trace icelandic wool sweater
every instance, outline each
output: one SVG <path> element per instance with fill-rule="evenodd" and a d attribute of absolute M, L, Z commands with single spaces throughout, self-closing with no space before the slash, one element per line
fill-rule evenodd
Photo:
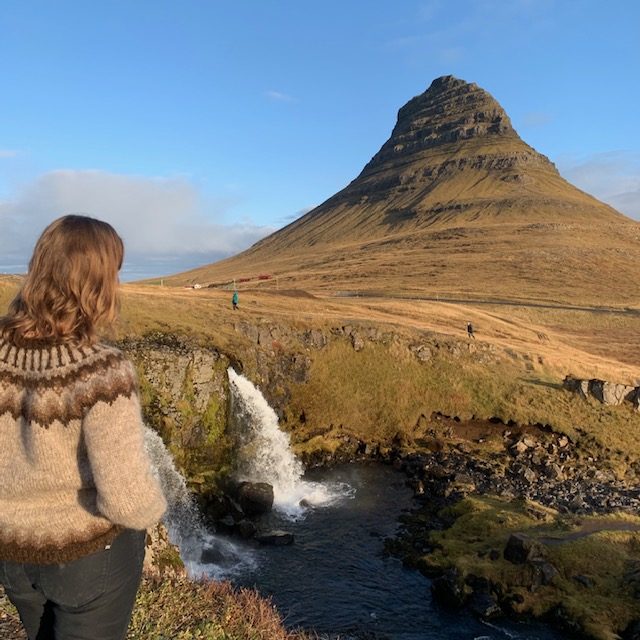
<path fill-rule="evenodd" d="M 135 371 L 119 350 L 102 344 L 91 345 L 34 343 L 26 347 L 18 347 L 0 338 L 0 560 L 39 564 L 64 563 L 96 551 L 110 543 L 123 528 L 144 529 L 159 521 L 166 508 L 166 503 L 144 448 L 142 420 Z"/>

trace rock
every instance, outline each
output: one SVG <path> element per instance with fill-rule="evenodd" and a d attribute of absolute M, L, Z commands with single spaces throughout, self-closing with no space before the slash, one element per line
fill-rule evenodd
<path fill-rule="evenodd" d="M 215 547 L 206 546 L 202 549 L 200 559 L 201 564 L 212 564 L 219 565 L 224 563 L 226 559 L 224 555 L 221 550 Z"/>
<path fill-rule="evenodd" d="M 476 615 L 484 619 L 494 618 L 502 614 L 502 610 L 498 604 L 495 597 L 486 591 L 474 591 L 467 601 L 467 604 L 470 610 Z"/>
<path fill-rule="evenodd" d="M 237 492 L 237 498 L 240 505 L 245 514 L 249 516 L 260 515 L 270 512 L 272 508 L 274 499 L 273 488 L 269 483 L 263 483 L 243 482 L 238 485 Z"/>
<path fill-rule="evenodd" d="M 472 448 L 468 443 L 462 442 L 456 445 L 456 449 L 461 453 L 465 454 L 469 454 L 472 452 Z"/>
<path fill-rule="evenodd" d="M 432 359 L 433 355 L 432 351 L 428 346 L 424 345 L 419 345 L 411 349 L 415 355 L 418 360 L 422 362 L 426 362 Z"/>
<path fill-rule="evenodd" d="M 540 558 L 544 556 L 544 551 L 540 544 L 536 541 L 520 533 L 512 533 L 508 540 L 503 553 L 505 559 L 514 564 L 523 564 L 529 560 L 535 558 Z"/>
<path fill-rule="evenodd" d="M 308 344 L 317 349 L 323 348 L 327 343 L 327 338 L 321 330 L 317 329 L 312 329 L 305 332 L 303 336 L 304 341 Z"/>
<path fill-rule="evenodd" d="M 271 346 L 272 342 L 272 338 L 271 333 L 268 327 L 264 325 L 260 325 L 257 330 L 258 332 L 258 336 L 257 343 L 263 347 L 267 347 Z"/>
<path fill-rule="evenodd" d="M 510 449 L 510 450 L 514 456 L 522 455 L 526 452 L 528 448 L 526 444 L 525 443 L 521 441 L 517 441 Z"/>
<path fill-rule="evenodd" d="M 251 521 L 247 519 L 242 519 L 237 525 L 237 530 L 241 537 L 246 539 L 251 538 L 256 534 L 257 528 L 255 524 Z"/>
<path fill-rule="evenodd" d="M 292 533 L 280 530 L 273 530 L 261 533 L 255 535 L 255 539 L 263 545 L 280 546 L 285 546 L 293 544 L 294 540 L 294 536 Z"/>
<path fill-rule="evenodd" d="M 215 525 L 216 531 L 217 533 L 226 534 L 231 534 L 235 532 L 236 528 L 236 523 L 234 519 L 231 515 L 228 515 L 223 518 L 217 521 Z"/>
<path fill-rule="evenodd" d="M 569 391 L 576 392 L 578 389 L 581 380 L 580 380 L 569 374 L 564 378 L 563 383 L 563 387 Z"/>
<path fill-rule="evenodd" d="M 629 386 L 596 379 L 589 380 L 589 393 L 605 405 L 620 405 L 626 398 L 631 399 L 632 394 L 635 390 L 634 387 Z"/>
<path fill-rule="evenodd" d="M 587 576 L 579 574 L 572 576 L 573 580 L 574 580 L 586 588 L 592 589 L 594 585 L 593 580 Z"/>
<path fill-rule="evenodd" d="M 561 466 L 556 463 L 550 463 L 545 466 L 545 475 L 549 478 L 553 480 L 560 481 L 565 479 L 565 475 L 563 471 Z"/>
<path fill-rule="evenodd" d="M 526 483 L 531 484 L 535 483 L 538 478 L 537 474 L 534 470 L 527 466 L 523 466 L 519 471 L 519 475 Z"/>
<path fill-rule="evenodd" d="M 464 603 L 466 597 L 462 586 L 460 583 L 458 572 L 454 570 L 449 570 L 443 575 L 435 579 L 432 584 L 432 592 L 435 600 L 443 606 L 455 609 L 460 608 Z"/>
<path fill-rule="evenodd" d="M 552 585 L 554 578 L 560 574 L 554 565 L 544 560 L 533 560 L 532 565 L 534 566 L 541 585 Z"/>
<path fill-rule="evenodd" d="M 640 640 L 640 618 L 631 621 L 624 631 L 622 635 L 623 640 Z"/>
<path fill-rule="evenodd" d="M 365 345 L 363 338 L 358 332 L 357 333 L 354 329 L 351 334 L 351 340 L 353 349 L 357 352 L 363 350 Z"/>

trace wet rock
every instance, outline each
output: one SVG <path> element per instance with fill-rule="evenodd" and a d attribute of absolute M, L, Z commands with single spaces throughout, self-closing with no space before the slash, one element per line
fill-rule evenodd
<path fill-rule="evenodd" d="M 448 608 L 459 609 L 464 603 L 466 595 L 459 579 L 459 574 L 454 570 L 449 570 L 443 575 L 435 579 L 432 584 L 432 592 L 435 600 L 440 604 Z"/>
<path fill-rule="evenodd" d="M 584 637 L 580 623 L 576 621 L 572 615 L 566 611 L 562 605 L 558 605 L 549 611 L 547 615 L 548 619 L 554 624 L 567 631 L 580 637 Z"/>
<path fill-rule="evenodd" d="M 236 529 L 236 523 L 234 519 L 231 515 L 228 515 L 216 522 L 215 527 L 217 533 L 226 534 L 233 534 Z"/>
<path fill-rule="evenodd" d="M 251 521 L 247 519 L 244 519 L 237 523 L 237 530 L 241 537 L 246 539 L 254 537 L 257 531 L 256 525 Z"/>
<path fill-rule="evenodd" d="M 203 548 L 200 558 L 200 562 L 204 564 L 214 564 L 219 565 L 224 563 L 226 559 L 223 553 L 217 548 L 208 546 Z"/>
<path fill-rule="evenodd" d="M 255 539 L 263 545 L 278 546 L 285 546 L 293 544 L 294 540 L 294 536 L 292 533 L 280 530 L 273 530 L 261 533 L 255 535 Z"/>
<path fill-rule="evenodd" d="M 260 515 L 270 512 L 272 508 L 274 497 L 272 484 L 264 483 L 243 482 L 238 485 L 236 494 L 238 502 L 245 514 L 249 516 Z"/>
<path fill-rule="evenodd" d="M 484 619 L 488 619 L 496 617 L 502 614 L 502 611 L 495 597 L 487 591 L 474 591 L 468 599 L 467 604 L 470 610 L 476 615 Z"/>

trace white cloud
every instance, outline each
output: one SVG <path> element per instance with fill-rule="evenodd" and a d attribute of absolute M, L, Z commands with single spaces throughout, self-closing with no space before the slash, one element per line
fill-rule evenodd
<path fill-rule="evenodd" d="M 0 158 L 11 158 L 15 157 L 19 155 L 19 153 L 17 150 L 5 149 L 0 149 Z"/>
<path fill-rule="evenodd" d="M 295 98 L 287 94 L 274 90 L 269 90 L 265 92 L 265 96 L 269 99 L 273 101 L 280 102 L 296 102 Z"/>
<path fill-rule="evenodd" d="M 563 176 L 581 189 L 604 201 L 623 213 L 636 219 L 640 219 L 640 154 L 620 151 L 596 154 L 585 158 L 571 158 L 567 157 L 558 159 L 557 163 Z"/>
<path fill-rule="evenodd" d="M 34 243 L 43 228 L 55 218 L 68 213 L 81 213 L 102 219 L 112 224 L 124 240 L 129 263 L 144 264 L 201 259 L 202 265 L 241 251 L 274 230 L 248 222 L 224 223 L 222 217 L 230 203 L 205 201 L 193 184 L 184 179 L 136 177 L 99 171 L 58 170 L 43 174 L 9 199 L 0 202 L 0 264 L 19 261 L 27 262 Z"/>

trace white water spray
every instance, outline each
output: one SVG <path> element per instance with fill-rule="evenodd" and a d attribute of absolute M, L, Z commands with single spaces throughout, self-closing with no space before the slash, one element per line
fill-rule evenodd
<path fill-rule="evenodd" d="M 209 533 L 203 525 L 202 519 L 184 478 L 176 469 L 171 455 L 167 450 L 160 436 L 147 426 L 144 435 L 144 444 L 161 486 L 168 505 L 163 521 L 168 530 L 171 543 L 179 547 L 181 557 L 190 576 L 195 578 L 205 575 L 217 579 L 223 579 L 255 567 L 255 561 L 251 553 L 239 547 L 232 542 Z"/>
<path fill-rule="evenodd" d="M 248 379 L 229 368 L 228 372 L 231 392 L 231 418 L 238 443 L 236 479 L 254 482 L 266 482 L 272 485 L 274 490 L 274 508 L 288 516 L 294 518 L 302 516 L 307 508 L 330 505 L 343 498 L 353 496 L 353 489 L 344 483 L 330 483 L 324 484 L 302 480 L 304 467 L 291 451 L 289 435 L 280 430 L 277 416 L 262 394 Z"/>

